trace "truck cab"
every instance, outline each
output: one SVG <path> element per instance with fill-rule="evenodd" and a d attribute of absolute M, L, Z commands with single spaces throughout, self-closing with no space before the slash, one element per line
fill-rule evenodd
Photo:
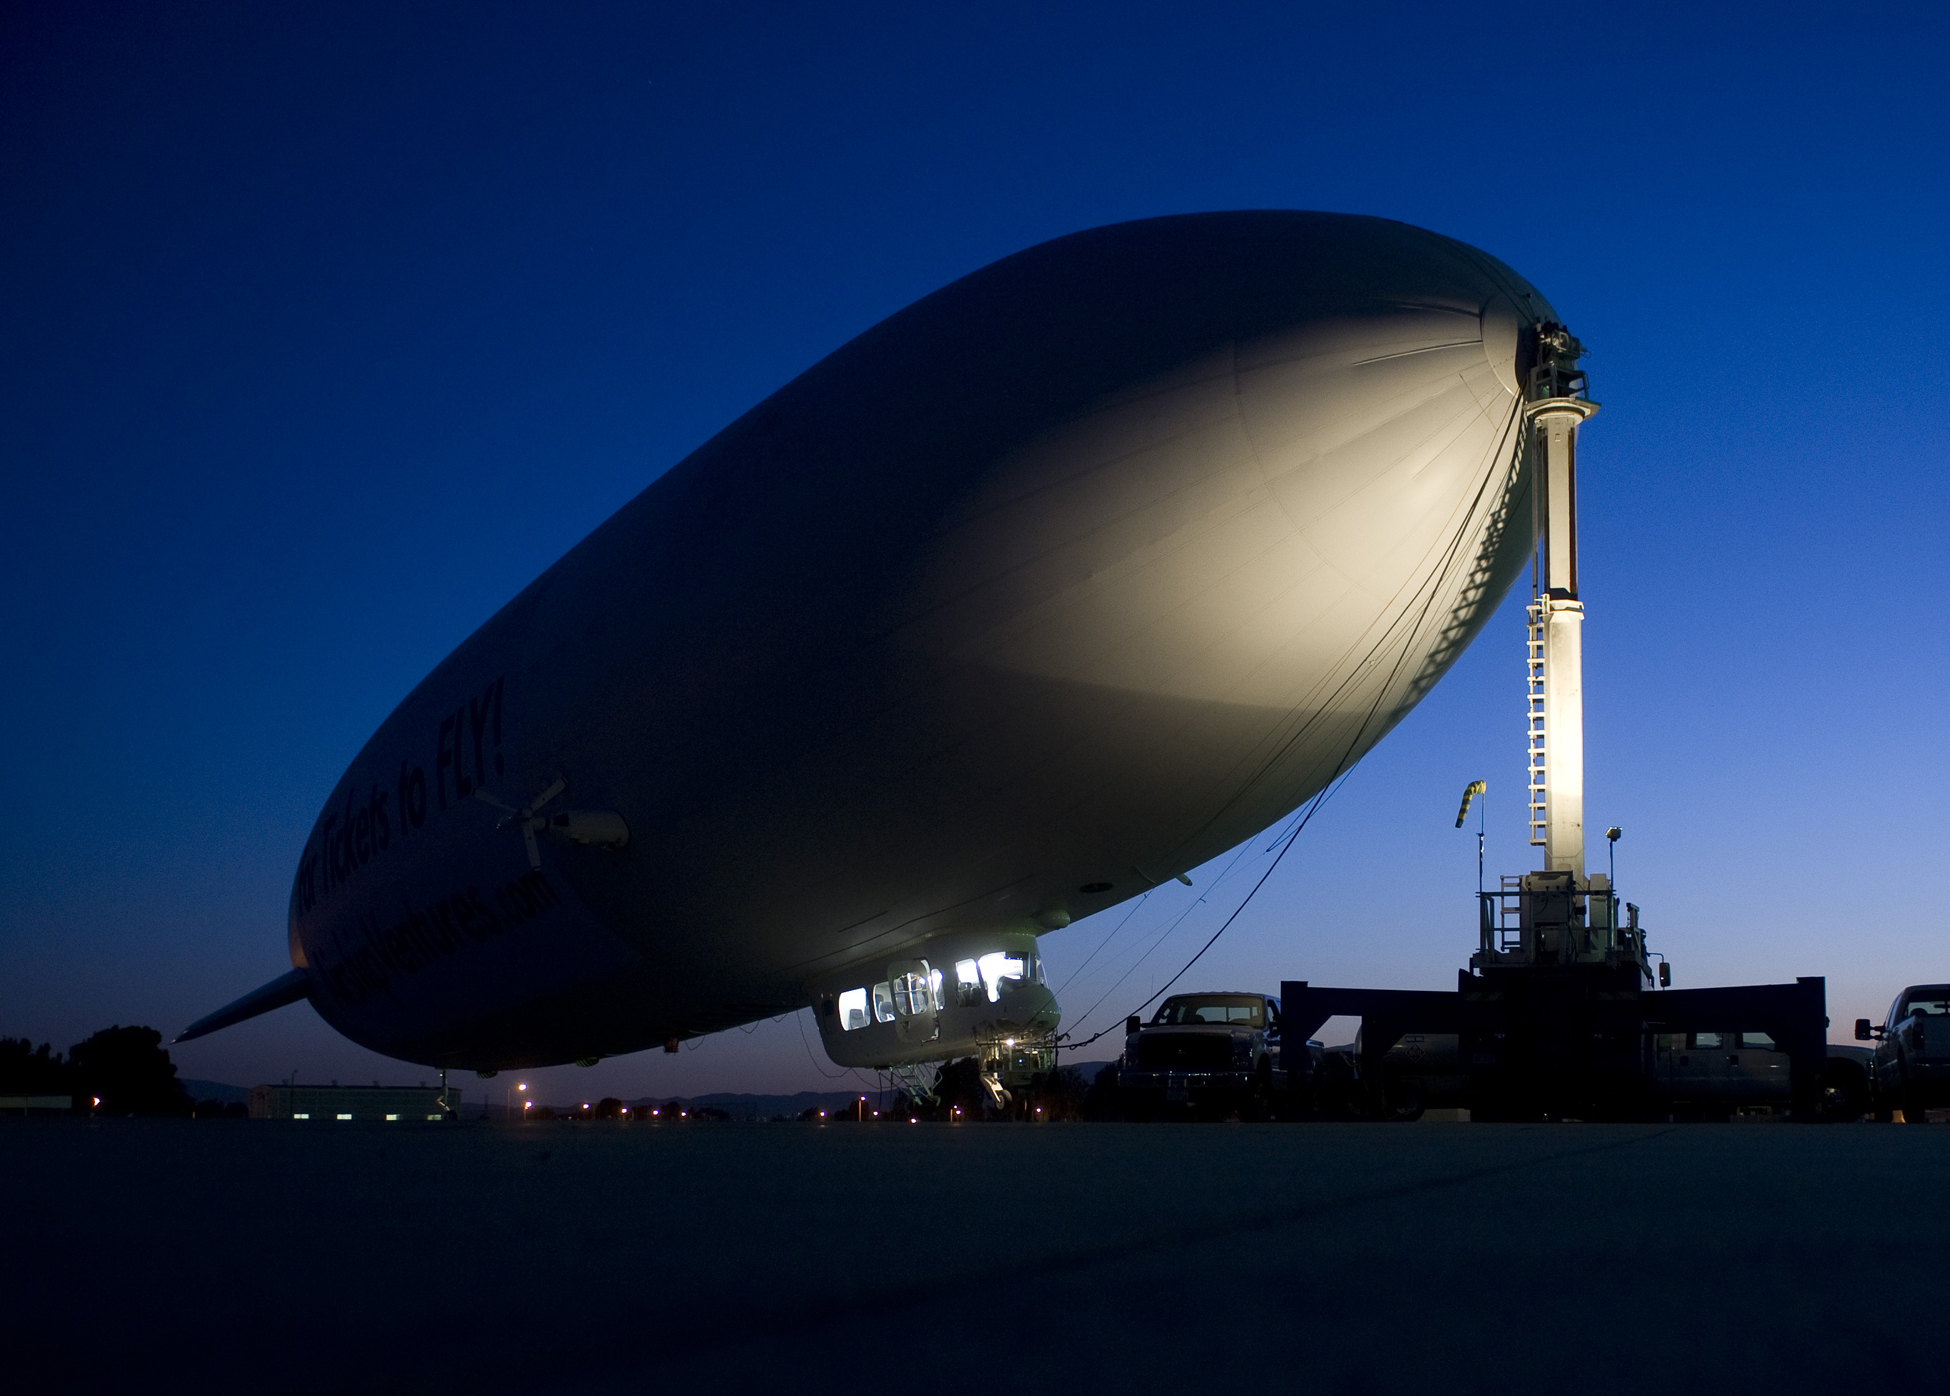
<path fill-rule="evenodd" d="M 1950 1107 L 1950 984 L 1908 986 L 1897 996 L 1880 1028 L 1866 1019 L 1856 1020 L 1856 1039 L 1875 1042 L 1869 1064 L 1870 1089 L 1877 1119 L 1888 1120 L 1899 1108 L 1907 1121 L 1921 1123 L 1928 1109 Z"/>
<path fill-rule="evenodd" d="M 1730 1028 L 1654 1034 L 1654 1082 L 1668 1109 L 1679 1116 L 1723 1118 L 1745 1111 L 1768 1111 L 1786 1116 L 1795 1106 L 1792 1063 L 1786 1050 L 1768 1032 Z M 1825 1064 L 1815 1086 L 1814 1118 L 1837 1122 L 1859 1119 L 1869 1100 L 1866 1054 L 1857 1048 L 1828 1043 Z"/>
<path fill-rule="evenodd" d="M 1726 1114 L 1734 1110 L 1763 1106 L 1785 1111 L 1793 1101 L 1791 1065 L 1787 1054 L 1768 1032 L 1723 1029 L 1655 1034 L 1655 1080 L 1673 1108 L 1682 1113 Z"/>
<path fill-rule="evenodd" d="M 1281 1034 L 1279 999 L 1264 994 L 1234 991 L 1181 994 L 1166 999 L 1147 1024 L 1134 1015 L 1127 1022 L 1127 1037 L 1117 1080 L 1131 1113 L 1141 1115 L 1236 1112 L 1244 1116 L 1268 1114 L 1287 1094 L 1295 1065 L 1302 1083 L 1310 1078 L 1314 1044 L 1294 1044 L 1296 1060 L 1289 1063 Z"/>

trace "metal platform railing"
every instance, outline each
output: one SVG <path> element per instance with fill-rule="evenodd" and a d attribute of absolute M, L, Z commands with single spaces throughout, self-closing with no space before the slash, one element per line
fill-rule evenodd
<path fill-rule="evenodd" d="M 1535 951 L 1534 935 L 1541 929 L 1578 931 L 1586 952 L 1647 963 L 1644 933 L 1638 923 L 1636 906 L 1624 903 L 1610 887 L 1592 887 L 1572 893 L 1524 887 L 1524 875 L 1503 875 L 1498 890 L 1479 892 L 1479 950 L 1499 956 L 1530 957 Z"/>

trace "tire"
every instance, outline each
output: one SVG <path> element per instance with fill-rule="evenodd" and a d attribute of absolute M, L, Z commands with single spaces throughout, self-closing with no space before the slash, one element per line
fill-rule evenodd
<path fill-rule="evenodd" d="M 1416 1082 L 1403 1080 L 1391 1080 L 1385 1083 L 1380 1104 L 1380 1119 L 1390 1122 L 1413 1122 L 1420 1119 L 1425 1109 L 1422 1091 Z"/>
<path fill-rule="evenodd" d="M 1852 1064 L 1838 1061 L 1829 1063 L 1818 1078 L 1815 1096 L 1815 1114 L 1820 1121 L 1832 1123 L 1853 1122 L 1861 1118 L 1868 1104 L 1867 1082 L 1862 1072 Z"/>
<path fill-rule="evenodd" d="M 1241 1120 L 1263 1122 L 1272 1118 L 1274 1099 L 1272 1084 L 1272 1070 L 1270 1058 L 1262 1058 L 1255 1071 L 1253 1083 L 1240 1111 Z"/>
<path fill-rule="evenodd" d="M 1356 1118 L 1355 1100 L 1357 1084 L 1344 1059 L 1337 1054 L 1329 1057 L 1315 1073 L 1313 1084 L 1314 1108 L 1319 1118 L 1329 1120 L 1348 1120 Z"/>

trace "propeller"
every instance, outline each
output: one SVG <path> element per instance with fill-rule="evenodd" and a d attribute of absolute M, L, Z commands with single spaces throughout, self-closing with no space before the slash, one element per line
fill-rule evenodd
<path fill-rule="evenodd" d="M 541 863 L 536 833 L 547 825 L 547 819 L 539 815 L 538 811 L 566 790 L 566 780 L 557 779 L 526 806 L 518 810 L 491 796 L 477 786 L 474 792 L 475 798 L 505 813 L 496 826 L 497 831 L 517 825 L 521 830 L 531 869 L 540 869 Z"/>

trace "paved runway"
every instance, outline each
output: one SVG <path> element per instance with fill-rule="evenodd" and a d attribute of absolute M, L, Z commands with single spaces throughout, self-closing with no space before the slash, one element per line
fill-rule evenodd
<path fill-rule="evenodd" d="M 592 1392 L 747 1387 L 763 1377 L 815 1391 L 1044 1392 L 1258 1391 L 1389 1392 L 1862 1391 L 1941 1378 L 1941 1259 L 1950 1243 L 1950 1127 L 1337 1125 L 1264 1126 L 340 1125 L 237 1121 L 0 1121 L 0 1170 L 9 1216 L 0 1283 L 4 1352 L 59 1355 L 44 1390 Z"/>

